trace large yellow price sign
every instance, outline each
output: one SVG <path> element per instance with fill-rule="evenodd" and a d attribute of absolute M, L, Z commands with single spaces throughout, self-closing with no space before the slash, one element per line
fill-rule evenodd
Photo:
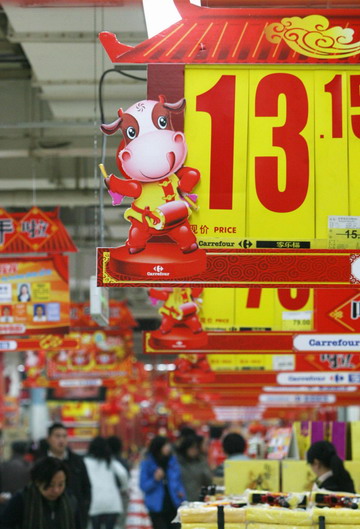
<path fill-rule="evenodd" d="M 193 229 L 200 240 L 208 241 L 208 245 L 218 247 L 213 237 L 234 241 L 234 246 L 246 246 L 247 239 L 257 241 L 257 246 L 262 248 L 261 241 L 317 241 L 317 247 L 327 247 L 328 229 L 328 217 L 336 215 L 347 216 L 359 214 L 360 180 L 358 173 L 360 161 L 360 75 L 356 70 L 331 68 L 311 70 L 302 66 L 280 68 L 208 66 L 186 66 L 185 73 L 185 95 L 187 102 L 185 121 L 185 132 L 189 146 L 188 165 L 199 168 L 202 178 L 198 189 L 200 210 L 192 215 Z"/>
<path fill-rule="evenodd" d="M 235 331 L 249 329 L 296 331 L 313 330 L 313 318 L 314 302 L 313 289 L 288 289 L 258 288 L 250 288 L 232 289 L 208 288 L 203 291 L 203 302 L 200 314 L 200 318 L 204 328 L 208 330 Z M 219 299 L 221 299 L 221 309 L 219 309 Z"/>

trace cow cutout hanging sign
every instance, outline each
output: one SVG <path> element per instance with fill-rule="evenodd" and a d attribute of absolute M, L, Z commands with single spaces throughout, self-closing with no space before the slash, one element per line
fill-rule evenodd
<path fill-rule="evenodd" d="M 123 178 L 104 173 L 106 185 L 114 206 L 120 205 L 125 196 L 134 199 L 123 217 L 130 222 L 128 237 L 125 244 L 110 251 L 108 267 L 109 274 L 118 273 L 138 277 L 160 277 L 172 279 L 189 275 L 189 269 L 195 274 L 199 274 L 206 269 L 206 255 L 204 250 L 200 250 L 195 236 L 190 227 L 189 218 L 193 210 L 197 210 L 197 196 L 193 191 L 201 177 L 198 170 L 184 165 L 187 153 L 186 139 L 182 132 L 174 130 L 171 119 L 172 113 L 182 112 L 185 106 L 185 98 L 174 103 L 166 102 L 164 97 L 160 95 L 158 100 L 141 100 L 125 111 L 118 109 L 118 117 L 113 123 L 101 125 L 102 132 L 107 135 L 116 133 L 120 129 L 123 136 L 116 155 L 117 164 Z"/>
<path fill-rule="evenodd" d="M 195 6 L 188 0 L 173 0 L 182 19 L 133 48 L 121 43 L 113 33 L 101 32 L 100 39 L 114 66 L 148 65 L 148 99 L 136 103 L 125 111 L 120 110 L 115 122 L 101 126 L 104 134 L 113 134 L 120 130 L 124 136 L 117 153 L 118 175 L 103 175 L 114 205 L 120 204 L 125 195 L 133 200 L 124 217 L 129 223 L 129 235 L 123 247 L 98 249 L 98 286 L 143 286 L 175 288 L 191 282 L 191 287 L 254 287 L 293 288 L 304 287 L 350 288 L 360 284 L 360 217 L 358 213 L 360 186 L 358 177 L 360 125 L 359 75 L 355 67 L 360 61 L 360 18 L 358 10 L 318 9 L 211 8 Z M 302 34 L 308 47 L 295 48 L 289 36 L 290 31 Z M 174 125 L 185 110 L 184 126 Z M 319 39 L 328 37 L 323 49 Z M 310 40 L 317 47 L 309 49 Z"/>
<path fill-rule="evenodd" d="M 150 345 L 155 348 L 159 348 L 179 350 L 202 347 L 206 345 L 208 340 L 207 334 L 203 329 L 200 321 L 199 314 L 202 302 L 201 295 L 203 288 L 194 288 L 184 286 L 171 288 L 166 287 L 157 289 L 151 288 L 148 293 L 151 301 L 153 305 L 157 305 L 162 302 L 159 312 L 161 319 L 159 329 L 150 332 Z"/>

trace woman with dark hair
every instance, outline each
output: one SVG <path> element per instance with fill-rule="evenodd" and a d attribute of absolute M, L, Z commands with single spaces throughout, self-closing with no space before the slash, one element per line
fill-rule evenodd
<path fill-rule="evenodd" d="M 76 499 L 65 492 L 68 474 L 65 463 L 57 458 L 46 457 L 35 464 L 31 471 L 31 482 L 25 489 L 11 498 L 2 516 L 1 525 L 2 529 L 78 529 L 78 524 Z"/>
<path fill-rule="evenodd" d="M 29 302 L 31 299 L 29 285 L 25 283 L 20 285 L 18 293 L 18 301 L 21 302 Z"/>
<path fill-rule="evenodd" d="M 128 475 L 126 470 L 121 464 L 113 458 L 108 444 L 105 438 L 98 436 L 93 439 L 89 445 L 88 454 L 84 460 L 90 480 L 92 493 L 89 514 L 93 529 L 113 529 L 116 523 L 119 514 L 123 512 L 123 506 L 121 496 L 117 484 L 117 479 L 121 486 L 122 490 L 127 489 L 128 485 Z"/>
<path fill-rule="evenodd" d="M 189 436 L 184 438 L 178 448 L 177 454 L 181 470 L 181 474 L 188 501 L 198 501 L 202 487 L 212 485 L 212 474 L 205 458 L 201 454 L 199 445 L 200 441 L 199 437 L 195 436 Z"/>
<path fill-rule="evenodd" d="M 148 510 L 152 523 L 154 529 L 170 529 L 172 521 L 176 515 L 177 509 L 186 498 L 184 487 L 182 483 L 180 468 L 176 458 L 172 453 L 172 448 L 168 439 L 161 436 L 157 436 L 152 439 L 145 458 L 141 463 L 140 472 L 140 487 L 144 494 L 145 504 Z"/>
<path fill-rule="evenodd" d="M 337 454 L 335 446 L 331 443 L 327 441 L 318 441 L 311 445 L 307 453 L 307 460 L 317 477 L 315 484 L 315 490 L 321 489 L 325 489 L 330 491 L 341 492 L 355 493 L 354 483 L 349 473 L 344 467 L 343 462 Z"/>

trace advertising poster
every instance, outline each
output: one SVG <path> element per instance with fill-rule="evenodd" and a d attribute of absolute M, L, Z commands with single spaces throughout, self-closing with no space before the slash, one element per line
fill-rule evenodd
<path fill-rule="evenodd" d="M 64 333 L 69 330 L 70 322 L 69 316 L 70 310 L 68 264 L 68 256 L 58 255 L 53 257 L 29 258 L 6 258 L 0 259 L 0 335 L 10 335 L 56 333 Z"/>
<path fill-rule="evenodd" d="M 108 378 L 126 376 L 131 368 L 132 361 L 130 356 L 133 351 L 132 334 L 131 330 L 122 335 L 117 332 L 112 332 L 96 331 L 91 333 L 73 333 L 71 334 L 79 340 L 79 348 L 74 350 L 65 349 L 58 351 L 51 351 L 47 353 L 47 374 L 50 380 L 58 380 L 83 377 L 87 379 L 96 378 Z"/>
<path fill-rule="evenodd" d="M 291 492 L 296 490 L 307 491 L 311 491 L 314 483 L 316 479 L 316 475 L 312 471 L 311 467 L 304 460 L 298 461 L 289 461 L 287 460 L 282 462 L 282 492 Z M 304 459 L 303 454 L 300 458 Z"/>
<path fill-rule="evenodd" d="M 316 307 L 315 320 L 316 330 L 321 332 L 360 333 L 360 289 L 343 289 L 340 288 L 329 291 L 325 289 L 317 289 L 315 292 L 315 303 Z"/>
<path fill-rule="evenodd" d="M 294 429 L 299 449 L 300 457 L 304 458 L 307 451 L 312 443 L 322 440 L 326 440 L 331 442 L 336 446 L 337 452 L 343 460 L 346 458 L 347 452 L 347 430 L 346 423 L 340 422 L 303 421 L 294 423 Z"/>
<path fill-rule="evenodd" d="M 294 490 L 311 491 L 316 478 L 315 474 L 312 471 L 310 466 L 303 460 L 299 461 L 282 461 L 282 492 L 293 492 Z M 355 490 L 359 490 L 360 486 L 360 461 L 347 460 L 349 461 L 344 461 L 344 465 L 350 474 L 354 482 Z"/>
<path fill-rule="evenodd" d="M 101 32 L 100 39 L 113 63 L 148 64 L 148 99 L 136 103 L 128 109 L 114 109 L 115 121 L 102 126 L 103 134 L 114 134 L 121 128 L 124 139 L 117 152 L 118 174 L 104 176 L 114 207 L 126 196 L 131 197 L 131 205 L 124 215 L 129 224 L 129 237 L 120 248 L 98 250 L 98 286 L 176 285 L 179 280 L 192 282 L 193 286 L 290 286 L 349 287 L 360 282 L 360 263 L 355 264 L 360 246 L 360 219 L 357 206 L 360 195 L 358 174 L 360 129 L 359 124 L 359 95 L 360 77 L 356 68 L 360 54 L 358 43 L 352 39 L 360 24 L 358 11 L 349 9 L 343 17 L 334 9 L 326 9 L 326 16 L 315 14 L 309 9 L 298 10 L 209 8 L 180 3 L 180 21 L 135 47 L 125 46 L 111 33 Z M 152 111 L 158 120 L 151 121 Z"/>
<path fill-rule="evenodd" d="M 225 460 L 224 465 L 225 490 L 226 494 L 243 494 L 246 489 L 273 491 L 280 491 L 280 465 L 278 461 L 258 460 L 241 461 L 231 460 Z"/>
<path fill-rule="evenodd" d="M 137 323 L 132 314 L 126 302 L 122 301 L 110 300 L 109 305 L 110 318 L 109 319 L 109 324 L 105 329 L 130 329 L 136 327 Z M 90 317 L 90 303 L 85 302 L 83 303 L 71 303 L 70 315 L 71 325 L 72 330 L 100 329 L 99 325 Z"/>
<path fill-rule="evenodd" d="M 313 330 L 314 289 L 292 289 L 256 288 L 222 289 L 216 288 L 207 288 L 203 290 L 203 301 L 200 314 L 200 320 L 205 330 L 236 331 L 262 330 L 267 331 L 300 331 Z M 222 301 L 221 310 L 219 306 L 220 297 Z"/>

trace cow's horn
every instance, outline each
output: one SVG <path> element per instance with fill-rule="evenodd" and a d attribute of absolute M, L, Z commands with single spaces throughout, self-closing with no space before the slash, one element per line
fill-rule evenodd
<path fill-rule="evenodd" d="M 184 109 L 186 102 L 185 98 L 183 98 L 178 101 L 174 103 L 167 103 L 169 102 L 164 103 L 164 107 L 169 110 L 174 111 L 180 112 L 181 111 Z"/>
<path fill-rule="evenodd" d="M 103 133 L 110 135 L 114 134 L 120 127 L 122 121 L 122 117 L 120 117 L 113 122 L 109 124 L 102 124 L 100 127 Z"/>

